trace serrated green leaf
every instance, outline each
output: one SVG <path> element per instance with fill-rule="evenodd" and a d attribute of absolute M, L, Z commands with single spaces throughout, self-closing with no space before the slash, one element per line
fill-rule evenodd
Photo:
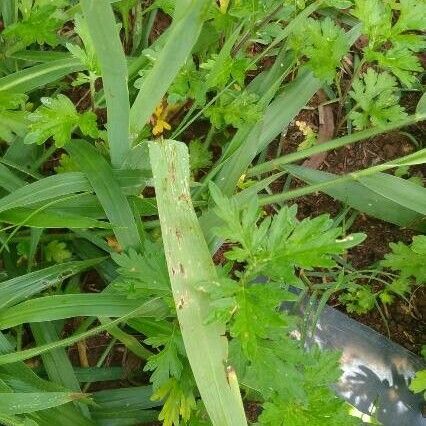
<path fill-rule="evenodd" d="M 422 370 L 418 372 L 417 372 L 415 376 L 412 380 L 409 387 L 412 392 L 417 393 L 423 392 L 426 391 L 426 370 Z"/>
<path fill-rule="evenodd" d="M 10 46 L 7 52 L 9 53 L 14 51 L 23 49 L 32 44 L 37 43 L 41 45 L 45 43 L 54 48 L 59 42 L 57 32 L 63 22 L 63 19 L 59 19 L 59 15 L 54 11 L 57 11 L 57 6 L 47 4 L 42 6 L 32 9 L 29 16 L 20 21 L 9 26 L 2 33 L 6 40 Z"/>
<path fill-rule="evenodd" d="M 418 284 L 422 284 L 426 283 L 426 266 L 425 262 L 426 252 L 426 236 L 423 235 L 413 236 L 413 243 L 409 246 L 401 242 L 395 243 L 391 243 L 390 246 L 392 253 L 385 254 L 385 258 L 381 263 L 382 265 L 396 271 L 400 271 L 402 277 L 409 278 L 407 277 L 412 277 L 416 280 Z"/>
<path fill-rule="evenodd" d="M 24 143 L 29 144 L 42 144 L 52 136 L 55 144 L 58 148 L 62 147 L 70 141 L 73 132 L 78 126 L 82 134 L 95 138 L 100 134 L 96 122 L 96 116 L 93 112 L 89 111 L 79 114 L 74 105 L 70 99 L 64 95 L 60 94 L 55 98 L 41 98 L 42 105 L 33 113 L 28 116 L 31 123 L 29 127 L 29 132 L 24 139 Z"/>
<path fill-rule="evenodd" d="M 375 306 L 376 297 L 372 290 L 370 286 L 365 285 L 363 286 L 359 286 L 351 289 L 346 293 L 342 294 L 339 298 L 340 301 L 345 304 L 346 308 L 349 312 L 360 314 L 364 314 L 372 310 Z"/>
<path fill-rule="evenodd" d="M 144 368 L 144 371 L 152 371 L 150 379 L 155 392 L 171 378 L 180 379 L 186 356 L 182 337 L 174 327 L 171 335 L 159 335 L 146 339 L 145 343 L 156 348 L 163 347 L 160 352 L 150 357 L 147 362 Z"/>
<path fill-rule="evenodd" d="M 350 113 L 350 117 L 353 121 L 356 128 L 360 130 L 370 126 L 383 126 L 391 122 L 402 120 L 408 116 L 399 104 L 399 97 L 396 92 L 397 88 L 397 82 L 392 76 L 386 73 L 378 73 L 371 68 L 369 68 L 362 78 L 357 80 L 353 83 L 352 90 L 349 95 L 355 100 L 356 104 L 354 108 Z"/>
<path fill-rule="evenodd" d="M 294 35 L 290 42 L 293 48 L 309 59 L 308 65 L 314 73 L 316 77 L 327 82 L 332 82 L 338 68 L 343 57 L 347 52 L 349 47 L 349 43 L 345 36 L 345 33 L 331 18 L 327 17 L 323 20 L 308 18 L 305 24 L 295 31 Z"/>
<path fill-rule="evenodd" d="M 67 247 L 66 243 L 57 240 L 53 240 L 46 245 L 44 254 L 48 262 L 61 263 L 65 261 L 70 259 L 72 255 L 70 251 Z"/>
<path fill-rule="evenodd" d="M 114 282 L 114 287 L 120 292 L 131 298 L 145 298 L 152 295 L 161 295 L 164 297 L 171 296 L 171 291 L 170 284 L 165 257 L 162 248 L 157 244 L 146 240 L 144 242 L 143 253 L 139 254 L 135 250 L 131 249 L 126 253 L 119 253 L 121 254 L 112 253 L 111 257 L 119 266 L 118 270 L 119 276 Z"/>

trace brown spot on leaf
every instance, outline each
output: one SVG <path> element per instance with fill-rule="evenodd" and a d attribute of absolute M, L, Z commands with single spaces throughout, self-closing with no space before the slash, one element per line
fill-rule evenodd
<path fill-rule="evenodd" d="M 179 309 L 179 310 L 183 309 L 185 300 L 183 296 L 181 296 L 177 304 L 177 309 Z"/>
<path fill-rule="evenodd" d="M 188 194 L 184 193 L 183 193 L 181 194 L 180 194 L 178 198 L 180 201 L 189 202 L 190 200 L 190 198 Z"/>

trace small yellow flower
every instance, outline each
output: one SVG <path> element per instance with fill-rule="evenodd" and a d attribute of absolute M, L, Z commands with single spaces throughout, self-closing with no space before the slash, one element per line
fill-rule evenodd
<path fill-rule="evenodd" d="M 165 130 L 170 130 L 171 128 L 170 124 L 166 121 L 168 112 L 167 106 L 165 109 L 162 102 L 156 108 L 154 112 L 153 119 L 154 120 L 152 120 L 155 124 L 152 130 L 153 135 L 157 136 L 158 135 L 162 134 Z"/>
<path fill-rule="evenodd" d="M 316 143 L 317 139 L 316 135 L 314 131 L 306 122 L 302 121 L 296 121 L 295 123 L 299 130 L 304 136 L 304 140 L 300 143 L 297 149 L 299 151 L 313 147 Z"/>
<path fill-rule="evenodd" d="M 295 123 L 304 136 L 309 136 L 313 134 L 314 133 L 312 129 L 306 122 L 302 121 L 296 121 Z"/>

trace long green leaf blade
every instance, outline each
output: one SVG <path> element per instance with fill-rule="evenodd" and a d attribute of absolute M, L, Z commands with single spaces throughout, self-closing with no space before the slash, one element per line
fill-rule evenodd
<path fill-rule="evenodd" d="M 47 373 L 50 380 L 62 386 L 68 390 L 80 393 L 81 391 L 80 385 L 75 373 L 69 357 L 64 348 L 59 348 L 41 355 L 43 365 Z M 38 346 L 58 340 L 58 323 L 46 322 L 44 323 L 35 323 L 31 324 L 31 330 L 36 343 Z M 80 410 L 83 415 L 90 418 L 90 412 L 87 405 L 75 403 L 75 407 Z"/>
<path fill-rule="evenodd" d="M 90 217 L 82 216 L 70 213 L 66 210 L 56 209 L 51 210 L 47 209 L 17 208 L 0 213 L 0 221 L 15 225 L 37 228 L 65 228 L 74 229 L 103 228 L 109 229 L 111 227 L 109 223 L 96 220 Z M 79 199 L 75 199 L 76 205 Z M 104 216 L 102 213 L 100 217 Z"/>
<path fill-rule="evenodd" d="M 50 267 L 19 276 L 0 283 L 0 309 L 4 309 L 32 296 L 79 272 L 96 265 L 102 261 L 102 258 L 94 259 L 80 261 L 73 261 L 55 265 Z"/>
<path fill-rule="evenodd" d="M 19 324 L 37 322 L 51 321 L 75 317 L 86 316 L 109 317 L 120 317 L 137 308 L 140 304 L 139 300 L 128 299 L 123 296 L 107 294 L 77 294 L 57 295 L 34 298 L 14 306 L 7 309 L 3 309 L 0 313 L 0 329 L 10 328 Z"/>
<path fill-rule="evenodd" d="M 27 392 L 63 392 L 63 387 L 55 383 L 44 380 L 37 376 L 31 368 L 22 362 L 18 362 L 0 366 L 0 373 L 10 377 L 18 377 L 24 383 Z M 75 405 L 69 404 L 64 405 L 37 412 L 37 416 L 42 423 L 47 424 L 54 424 L 59 417 L 61 418 L 61 426 L 74 426 L 77 424 L 80 426 L 94 426 L 94 423 L 80 412 Z M 12 352 L 14 348 L 1 331 L 0 333 L 0 354 L 6 354 Z"/>
<path fill-rule="evenodd" d="M 177 313 L 186 350 L 197 385 L 212 422 L 216 426 L 247 425 L 236 376 L 230 365 L 225 371 L 228 362 L 227 343 L 223 324 L 205 324 L 206 315 L 209 311 L 209 303 L 208 296 L 194 289 L 198 282 L 217 280 L 216 271 L 191 202 L 189 187 L 189 156 L 185 145 L 175 141 L 168 140 L 150 143 L 150 159 L 152 167 L 166 257 Z"/>
<path fill-rule="evenodd" d="M 161 299 L 157 298 L 149 301 L 138 307 L 138 308 L 123 316 L 91 329 L 85 332 L 73 335 L 67 338 L 37 347 L 17 352 L 0 355 L 0 365 L 14 363 L 28 359 L 42 354 L 48 351 L 59 348 L 69 346 L 79 341 L 95 335 L 105 330 L 109 330 L 127 319 L 134 317 L 160 317 L 165 314 L 165 306 Z"/>
<path fill-rule="evenodd" d="M 167 40 L 153 67 L 144 80 L 139 92 L 131 108 L 130 115 L 130 128 L 134 138 L 145 125 L 155 108 L 159 103 L 182 66 L 185 62 L 197 40 L 203 24 L 202 13 L 209 2 L 206 0 L 194 0 L 185 6 L 183 2 L 177 3 L 179 15 L 175 17 L 169 30 Z"/>
<path fill-rule="evenodd" d="M 398 225 L 418 229 L 426 229 L 426 224 L 423 223 L 421 214 L 368 188 L 361 183 L 351 180 L 324 187 L 321 191 L 360 211 L 377 218 Z M 330 183 L 340 177 L 333 174 L 316 170 L 306 168 L 299 166 L 292 165 L 285 167 L 291 174 L 300 179 L 313 185 Z M 268 201 L 266 197 L 264 201 Z"/>
<path fill-rule="evenodd" d="M 81 0 L 80 3 L 87 22 L 90 35 L 94 45 L 102 73 L 102 78 L 108 113 L 108 121 L 107 128 L 112 166 L 120 167 L 131 147 L 129 136 L 129 113 L 130 109 L 127 79 L 127 65 L 120 39 L 118 29 L 111 6 L 107 0 Z"/>
<path fill-rule="evenodd" d="M 151 409 L 161 406 L 161 402 L 151 400 L 152 392 L 151 386 L 138 386 L 140 387 L 113 389 L 100 391 L 93 394 L 93 399 L 97 406 L 91 411 L 95 420 L 108 422 L 110 424 L 116 425 L 142 423 L 151 421 L 155 421 L 158 417 L 158 412 Z"/>
<path fill-rule="evenodd" d="M 136 222 L 128 202 L 115 178 L 111 167 L 100 153 L 92 146 L 86 142 L 82 141 L 75 141 L 67 146 L 67 150 L 78 163 L 85 174 L 103 207 L 106 214 L 114 229 L 115 234 L 120 245 L 126 249 L 130 247 L 138 248 L 141 243 Z"/>
<path fill-rule="evenodd" d="M 92 191 L 90 184 L 83 174 L 78 172 L 67 173 L 50 176 L 30 184 L 24 186 L 16 190 L 12 193 L 4 197 L 0 201 L 0 213 L 16 207 L 24 207 L 34 203 L 53 199 L 57 197 L 76 193 Z"/>
<path fill-rule="evenodd" d="M 87 397 L 83 394 L 79 393 L 61 392 L 48 392 L 32 393 L 28 392 L 22 393 L 15 392 L 13 393 L 1 393 L 0 404 L 0 413 L 9 415 L 31 413 L 62 405 L 74 401 L 85 398 Z"/>
<path fill-rule="evenodd" d="M 389 174 L 379 173 L 373 176 L 366 176 L 359 179 L 360 183 L 369 189 L 378 194 L 404 207 L 420 214 L 426 217 L 426 189 L 422 186 L 405 179 L 400 178 Z"/>
<path fill-rule="evenodd" d="M 43 365 L 47 373 L 50 380 L 61 385 L 70 390 L 81 392 L 80 386 L 69 357 L 64 348 L 53 350 L 48 353 L 42 355 Z M 58 340 L 57 324 L 48 322 L 44 323 L 31 324 L 31 330 L 36 343 L 38 346 Z"/>
<path fill-rule="evenodd" d="M 85 67 L 79 60 L 73 59 L 63 59 L 33 66 L 1 78 L 0 79 L 0 91 L 5 90 L 20 93 L 25 93 L 60 79 L 71 73 L 81 71 L 85 69 Z"/>

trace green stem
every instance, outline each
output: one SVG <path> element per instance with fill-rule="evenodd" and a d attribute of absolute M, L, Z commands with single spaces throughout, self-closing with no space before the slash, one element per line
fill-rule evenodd
<path fill-rule="evenodd" d="M 205 148 L 208 148 L 210 145 L 212 141 L 213 137 L 215 133 L 215 127 L 212 125 L 209 130 L 207 134 L 206 138 L 204 142 Z"/>
<path fill-rule="evenodd" d="M 413 124 L 426 119 L 426 114 L 416 114 L 405 120 L 396 122 L 383 127 L 379 127 L 368 129 L 330 141 L 313 147 L 308 149 L 292 153 L 253 167 L 247 171 L 246 176 L 249 177 L 265 173 L 278 169 L 282 166 L 311 156 L 320 153 L 339 148 L 380 134 Z"/>
<path fill-rule="evenodd" d="M 262 197 L 260 200 L 260 205 L 262 206 L 284 201 L 285 201 L 320 191 L 331 186 L 340 184 L 349 181 L 354 180 L 393 168 L 403 165 L 410 165 L 412 159 L 426 155 L 426 148 L 417 152 L 383 164 L 374 166 L 360 171 L 351 173 L 326 182 L 307 186 L 302 188 L 283 193 Z M 414 164 L 420 164 L 415 162 Z"/>

